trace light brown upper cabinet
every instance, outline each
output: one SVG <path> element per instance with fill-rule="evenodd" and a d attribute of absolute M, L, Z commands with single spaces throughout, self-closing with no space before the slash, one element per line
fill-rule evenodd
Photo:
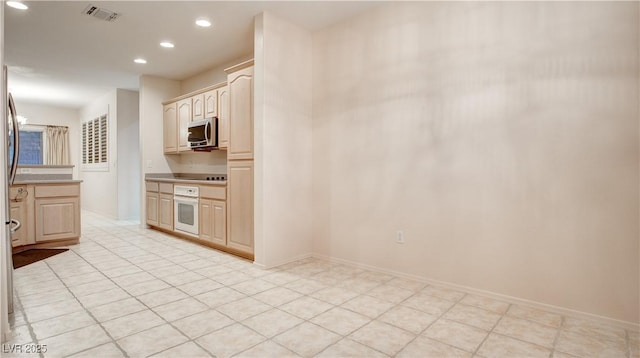
<path fill-rule="evenodd" d="M 177 143 L 178 139 L 177 130 L 177 104 L 175 102 L 163 105 L 163 146 L 165 154 L 177 152 Z"/>
<path fill-rule="evenodd" d="M 222 149 L 226 149 L 228 141 L 229 93 L 226 84 L 224 82 L 163 102 L 163 138 L 164 142 L 163 146 L 165 154 L 179 154 L 182 152 L 190 151 L 188 144 L 188 126 L 190 122 L 207 118 L 215 117 L 219 117 L 218 131 L 219 141 L 223 141 Z"/>
<path fill-rule="evenodd" d="M 194 121 L 217 116 L 217 105 L 218 101 L 217 96 L 217 90 L 209 90 L 209 91 L 195 95 L 191 97 L 192 101 L 192 120 Z"/>
<path fill-rule="evenodd" d="M 205 112 L 205 95 L 203 94 L 199 94 L 192 97 L 192 120 L 200 120 L 205 118 L 206 117 Z"/>
<path fill-rule="evenodd" d="M 203 94 L 204 110 L 202 118 L 209 118 L 218 116 L 218 90 L 209 90 Z M 194 120 L 196 119 L 194 114 Z"/>
<path fill-rule="evenodd" d="M 228 151 L 228 160 L 242 160 L 253 159 L 253 139 L 254 135 L 253 126 L 253 62 L 252 60 L 225 70 L 228 74 L 229 100 L 230 105 Z"/>
<path fill-rule="evenodd" d="M 186 151 L 190 150 L 188 143 L 188 125 L 191 121 L 192 115 L 192 98 L 185 98 L 177 102 L 177 110 L 178 132 L 178 152 Z"/>
<path fill-rule="evenodd" d="M 228 85 L 218 89 L 218 141 L 219 149 L 227 149 L 229 141 L 229 94 Z"/>

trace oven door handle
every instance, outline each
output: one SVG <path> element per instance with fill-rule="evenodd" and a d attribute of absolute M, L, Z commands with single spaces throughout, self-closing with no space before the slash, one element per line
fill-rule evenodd
<path fill-rule="evenodd" d="M 178 202 L 189 203 L 198 203 L 198 198 L 188 197 L 178 196 L 174 196 L 174 201 Z"/>

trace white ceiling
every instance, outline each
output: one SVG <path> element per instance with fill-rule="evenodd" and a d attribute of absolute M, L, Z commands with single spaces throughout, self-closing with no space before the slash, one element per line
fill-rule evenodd
<path fill-rule="evenodd" d="M 253 53 L 253 17 L 266 10 L 312 31 L 328 26 L 379 4 L 371 1 L 138 1 L 22 1 L 30 7 L 25 12 L 5 6 L 5 61 L 9 68 L 9 89 L 17 100 L 65 107 L 79 108 L 114 88 L 137 89 L 140 75 L 146 74 L 181 80 L 220 64 Z M 108 22 L 83 14 L 82 10 L 90 4 L 121 14 L 114 22 Z M 207 17 L 214 25 L 206 29 L 196 27 L 194 22 L 197 17 Z M 161 40 L 169 40 L 175 43 L 175 49 L 166 49 L 159 46 Z M 149 63 L 140 66 L 132 61 L 137 57 L 144 57 Z"/>

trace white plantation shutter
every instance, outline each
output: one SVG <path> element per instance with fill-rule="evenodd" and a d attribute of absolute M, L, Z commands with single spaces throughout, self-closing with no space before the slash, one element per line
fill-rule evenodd
<path fill-rule="evenodd" d="M 108 161 L 108 117 L 106 114 L 102 116 L 86 122 L 82 124 L 82 168 L 86 171 L 92 171 L 96 170 L 107 171 L 109 170 Z"/>
<path fill-rule="evenodd" d="M 99 159 L 100 163 L 107 163 L 107 155 L 108 151 L 107 144 L 107 119 L 106 115 L 100 118 L 100 154 Z"/>

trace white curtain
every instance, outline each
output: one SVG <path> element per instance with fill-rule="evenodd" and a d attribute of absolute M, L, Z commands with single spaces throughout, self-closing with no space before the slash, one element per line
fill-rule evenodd
<path fill-rule="evenodd" d="M 70 163 L 69 138 L 68 127 L 56 126 L 47 126 L 46 134 L 47 142 L 46 160 L 44 164 L 49 165 L 69 165 Z"/>

